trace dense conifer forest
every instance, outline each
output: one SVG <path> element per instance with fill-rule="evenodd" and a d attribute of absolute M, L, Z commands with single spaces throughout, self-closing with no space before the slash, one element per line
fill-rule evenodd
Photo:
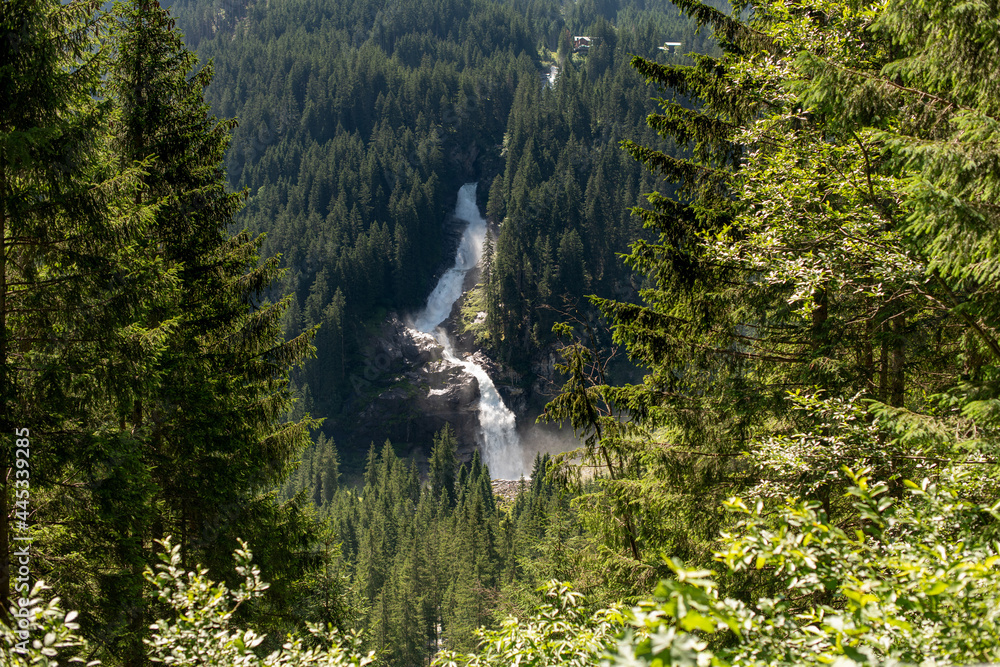
<path fill-rule="evenodd" d="M 152 0 L 2 0 L 0 25 L 0 667 L 67 663 L 209 665 L 967 665 L 1000 662 L 1000 545 L 997 207 L 1000 5 L 993 1 L 675 0 L 180 0 L 169 9 Z M 558 357 L 541 419 L 575 433 L 576 450 L 537 456 L 524 479 L 500 483 L 447 418 L 427 441 L 358 440 L 394 427 L 389 418 L 360 426 L 376 393 L 415 397 L 402 379 L 391 393 L 357 369 L 388 325 L 421 307 L 456 253 L 455 191 L 473 181 L 488 222 L 483 254 L 451 329 L 521 396 L 537 385 L 541 359 Z"/>
<path fill-rule="evenodd" d="M 316 360 L 292 376 L 302 412 L 327 419 L 322 431 L 341 445 L 348 470 L 356 479 L 370 442 L 352 434 L 354 416 L 364 407 L 369 378 L 357 371 L 371 361 L 364 349 L 387 312 L 410 313 L 422 305 L 454 251 L 443 221 L 452 209 L 456 190 L 464 182 L 479 181 L 481 204 L 500 228 L 489 259 L 489 281 L 473 294 L 486 304 L 487 319 L 475 331 L 480 349 L 530 376 L 530 358 L 552 345 L 553 308 L 594 310 L 580 298 L 597 290 L 622 296 L 636 293 L 629 272 L 617 258 L 642 227 L 626 210 L 654 186 L 653 178 L 617 147 L 622 138 L 655 137 L 642 121 L 654 108 L 648 91 L 628 63 L 632 54 L 654 57 L 664 40 L 674 39 L 704 53 L 712 42 L 667 2 L 406 2 L 283 2 L 279 10 L 264 3 L 181 1 L 172 8 L 191 48 L 216 69 L 206 97 L 217 116 L 239 118 L 225 164 L 231 188 L 248 188 L 248 202 L 238 220 L 255 233 L 267 233 L 262 253 L 281 256 L 286 272 L 272 295 L 292 295 L 282 326 L 288 339 L 319 325 Z M 573 53 L 572 35 L 588 34 L 595 44 L 588 53 Z M 541 85 L 552 65 L 558 67 L 558 86 Z"/>

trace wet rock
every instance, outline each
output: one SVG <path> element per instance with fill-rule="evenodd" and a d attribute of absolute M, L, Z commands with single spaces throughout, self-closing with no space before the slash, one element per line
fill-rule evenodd
<path fill-rule="evenodd" d="M 411 329 L 397 316 L 393 315 L 386 320 L 366 351 L 368 360 L 366 382 L 361 385 L 346 414 L 357 414 L 356 420 L 341 419 L 339 441 L 350 447 L 366 449 L 372 442 L 379 444 L 387 440 L 393 443 L 398 453 L 412 457 L 421 464 L 429 457 L 434 435 L 449 423 L 456 434 L 459 458 L 470 461 L 479 439 L 478 405 L 479 399 L 479 383 L 461 367 L 443 359 L 441 346 L 429 335 Z"/>
<path fill-rule="evenodd" d="M 378 336 L 372 341 L 371 346 L 376 355 L 380 353 L 386 355 L 391 361 L 396 362 L 402 361 L 409 366 L 418 366 L 441 358 L 441 348 L 431 336 L 410 330 L 406 325 L 397 315 L 391 314 L 382 325 Z"/>

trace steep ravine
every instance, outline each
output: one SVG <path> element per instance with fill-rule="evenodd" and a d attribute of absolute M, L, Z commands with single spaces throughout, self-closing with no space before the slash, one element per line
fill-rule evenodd
<path fill-rule="evenodd" d="M 334 437 L 353 451 L 365 451 L 368 445 L 391 441 L 399 455 L 410 457 L 424 466 L 434 434 L 449 423 L 457 436 L 460 458 L 467 462 L 478 449 L 494 478 L 516 479 L 529 472 L 519 444 L 515 415 L 509 410 L 486 369 L 486 356 L 464 345 L 455 346 L 449 330 L 464 290 L 475 282 L 487 227 L 476 203 L 476 183 L 470 183 L 460 189 L 450 225 L 459 239 L 450 267 L 441 275 L 424 308 L 408 315 L 390 314 L 366 345 L 363 365 L 353 378 L 355 393 L 346 413 L 354 412 L 358 419 L 344 419 Z"/>
<path fill-rule="evenodd" d="M 486 232 L 486 221 L 481 215 L 476 204 L 476 184 L 465 184 L 459 191 L 455 212 L 456 218 L 466 222 L 453 265 L 441 278 L 429 297 L 426 306 L 413 317 L 414 336 L 429 335 L 442 347 L 442 357 L 445 362 L 460 366 L 465 372 L 476 380 L 479 391 L 478 413 L 480 446 L 484 462 L 488 465 L 494 478 L 513 479 L 527 473 L 517 433 L 515 416 L 505 404 L 485 368 L 473 358 L 464 358 L 456 355 L 449 332 L 441 326 L 450 315 L 455 303 L 461 298 L 467 274 L 476 267 L 481 259 Z"/>
<path fill-rule="evenodd" d="M 460 188 L 449 228 L 453 229 L 454 259 L 439 279 L 422 310 L 408 315 L 390 314 L 371 338 L 364 352 L 364 363 L 353 376 L 355 392 L 334 435 L 342 451 L 362 455 L 372 443 L 392 442 L 398 455 L 413 458 L 424 470 L 434 434 L 449 423 L 457 436 L 459 457 L 467 463 L 478 449 L 495 479 L 513 479 L 530 474 L 536 452 L 565 451 L 579 444 L 569 431 L 534 425 L 534 419 L 557 386 L 554 350 L 540 351 L 532 363 L 532 381 L 498 364 L 476 347 L 470 334 L 461 335 L 461 304 L 469 289 L 475 288 L 487 225 L 476 202 L 476 184 L 468 184 Z M 359 471 L 363 458 L 348 464 Z"/>

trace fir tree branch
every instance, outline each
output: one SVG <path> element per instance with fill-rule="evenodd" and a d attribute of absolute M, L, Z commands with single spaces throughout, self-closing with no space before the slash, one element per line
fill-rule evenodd
<path fill-rule="evenodd" d="M 987 332 L 980 322 L 960 308 L 954 293 L 936 270 L 931 275 L 947 294 L 954 304 L 950 311 L 955 313 L 972 328 L 991 351 L 998 362 L 1000 362 L 1000 345 L 993 336 Z M 932 297 L 924 292 L 924 296 Z"/>

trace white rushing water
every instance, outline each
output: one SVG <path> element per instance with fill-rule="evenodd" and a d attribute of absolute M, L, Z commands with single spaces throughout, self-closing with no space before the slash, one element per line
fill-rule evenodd
<path fill-rule="evenodd" d="M 559 73 L 559 67 L 556 65 L 551 65 L 548 73 L 546 77 L 547 86 L 550 88 L 554 86 Z"/>
<path fill-rule="evenodd" d="M 476 183 L 463 185 L 459 191 L 455 214 L 457 218 L 467 222 L 455 258 L 454 265 L 442 276 L 429 297 L 425 308 L 415 315 L 414 327 L 421 332 L 431 334 L 443 348 L 443 356 L 446 361 L 460 366 L 478 381 L 480 393 L 479 414 L 482 442 L 482 457 L 493 479 L 516 479 L 525 473 L 525 463 L 516 431 L 514 414 L 507 408 L 487 372 L 477 363 L 456 357 L 449 335 L 441 325 L 448 317 L 456 300 L 461 297 L 465 276 L 480 262 L 486 231 L 486 221 L 481 216 L 476 203 Z"/>

